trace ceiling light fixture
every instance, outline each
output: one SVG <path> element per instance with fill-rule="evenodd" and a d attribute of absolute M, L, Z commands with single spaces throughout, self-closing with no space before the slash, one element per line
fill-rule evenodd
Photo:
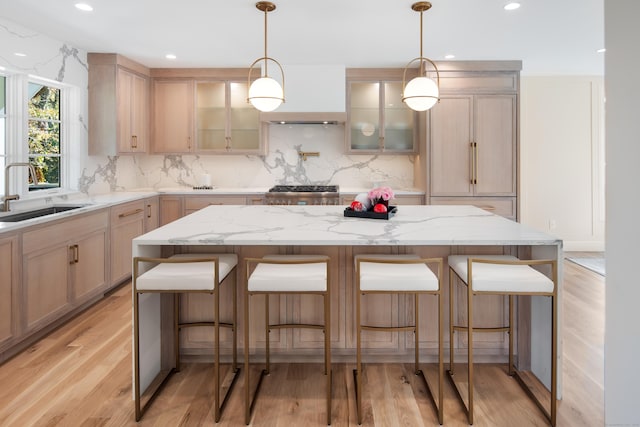
<path fill-rule="evenodd" d="M 77 9 L 88 12 L 93 11 L 93 7 L 88 4 L 84 3 L 76 3 L 75 6 Z"/>
<path fill-rule="evenodd" d="M 445 57 L 445 59 L 454 59 L 455 57 L 455 55 L 453 54 L 446 54 Z"/>
<path fill-rule="evenodd" d="M 423 12 L 429 10 L 432 6 L 430 2 L 423 1 L 412 4 L 412 10 L 420 13 L 420 56 L 410 61 L 405 68 L 403 75 L 403 93 L 402 100 L 410 108 L 417 111 L 424 111 L 429 109 L 435 105 L 439 100 L 439 72 L 434 62 L 423 56 Z M 405 86 L 407 69 L 416 61 L 419 61 L 419 75 L 411 80 Z M 429 62 L 436 71 L 437 82 L 426 76 L 425 63 Z"/>
<path fill-rule="evenodd" d="M 15 52 L 14 55 L 18 57 L 26 57 L 27 55 L 25 53 L 19 52 Z"/>
<path fill-rule="evenodd" d="M 504 5 L 504 9 L 508 11 L 516 10 L 517 9 L 521 7 L 521 4 L 518 2 L 509 2 Z"/>
<path fill-rule="evenodd" d="M 177 56 L 174 54 L 166 54 L 165 57 L 166 59 L 173 60 L 177 59 Z"/>
<path fill-rule="evenodd" d="M 606 52 L 606 48 L 601 48 L 596 51 L 598 53 L 602 53 Z"/>
<path fill-rule="evenodd" d="M 272 111 L 279 107 L 284 100 L 284 74 L 283 69 L 279 62 L 267 56 L 267 14 L 277 8 L 274 3 L 266 1 L 261 1 L 256 4 L 256 8 L 264 13 L 264 56 L 255 60 L 249 68 L 248 83 L 249 88 L 247 101 L 249 102 L 257 109 L 264 112 Z M 282 87 L 278 81 L 268 76 L 268 61 L 274 62 L 281 71 Z M 263 73 L 261 77 L 251 83 L 251 76 L 253 68 L 263 60 L 262 69 Z"/>

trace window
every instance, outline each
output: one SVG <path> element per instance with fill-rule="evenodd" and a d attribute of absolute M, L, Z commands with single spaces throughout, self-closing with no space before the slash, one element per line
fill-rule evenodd
<path fill-rule="evenodd" d="M 33 191 L 61 187 L 61 161 L 62 157 L 61 130 L 62 125 L 61 118 L 61 89 L 33 82 L 29 82 L 28 87 L 28 150 L 29 161 L 35 168 L 38 180 L 37 184 L 30 182 L 29 191 Z"/>

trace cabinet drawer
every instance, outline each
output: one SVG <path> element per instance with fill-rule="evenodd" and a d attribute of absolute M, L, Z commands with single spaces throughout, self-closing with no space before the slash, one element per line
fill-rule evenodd
<path fill-rule="evenodd" d="M 127 222 L 133 220 L 142 220 L 144 217 L 145 208 L 145 204 L 144 200 L 139 200 L 137 201 L 130 202 L 115 206 L 111 208 L 111 222 L 112 226 L 116 225 L 121 222 Z"/>
<path fill-rule="evenodd" d="M 23 233 L 23 251 L 25 254 L 46 247 L 58 245 L 80 236 L 91 233 L 98 229 L 105 228 L 108 226 L 108 214 L 106 210 L 97 213 L 74 217 L 71 217 L 63 221 L 31 231 Z"/>
<path fill-rule="evenodd" d="M 246 197 L 242 196 L 197 196 L 195 197 L 187 197 L 185 201 L 185 207 L 186 213 L 188 213 L 201 209 L 210 205 L 246 205 Z"/>
<path fill-rule="evenodd" d="M 432 205 L 470 205 L 475 206 L 501 216 L 514 220 L 516 219 L 516 198 L 462 198 L 464 197 L 454 198 L 432 197 L 431 202 Z"/>

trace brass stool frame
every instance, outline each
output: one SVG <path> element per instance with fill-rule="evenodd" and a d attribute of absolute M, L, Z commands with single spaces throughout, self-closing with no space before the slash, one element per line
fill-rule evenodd
<path fill-rule="evenodd" d="M 388 332 L 403 331 L 413 331 L 415 336 L 415 374 L 421 378 L 429 394 L 431 402 L 438 417 L 439 424 L 443 425 L 443 376 L 443 313 L 442 282 L 443 258 L 413 259 L 407 259 L 377 258 L 373 256 L 357 256 L 356 261 L 356 315 L 357 353 L 356 368 L 353 372 L 355 383 L 357 418 L 358 425 L 362 424 L 362 383 L 361 330 Z M 363 262 L 397 264 L 437 264 L 438 291 L 394 291 L 388 290 L 364 291 L 360 290 L 360 265 Z M 362 325 L 361 318 L 361 296 L 368 294 L 410 294 L 414 296 L 415 314 L 414 314 L 415 325 L 383 327 Z M 423 372 L 419 367 L 419 296 L 424 294 L 437 295 L 438 301 L 438 402 L 435 401 L 435 396 Z"/>
<path fill-rule="evenodd" d="M 245 375 L 245 424 L 250 425 L 251 415 L 264 377 L 270 373 L 270 343 L 269 336 L 271 329 L 290 329 L 294 328 L 319 329 L 324 332 L 324 356 L 326 381 L 326 403 L 327 425 L 331 425 L 332 379 L 331 371 L 330 332 L 330 284 L 329 257 L 317 256 L 317 259 L 290 259 L 246 258 L 246 273 L 244 307 L 244 353 Z M 326 291 L 248 291 L 248 285 L 252 264 L 313 264 L 316 263 L 326 263 Z M 323 296 L 324 306 L 324 324 L 311 324 L 291 323 L 269 324 L 269 295 L 285 295 L 287 294 L 294 295 L 318 295 Z M 249 388 L 250 379 L 249 372 L 249 298 L 254 295 L 265 295 L 265 324 L 266 354 L 265 369 L 262 370 L 254 393 L 251 395 Z"/>
<path fill-rule="evenodd" d="M 517 381 L 529 397 L 533 400 L 552 426 L 556 426 L 557 398 L 557 337 L 558 313 L 557 284 L 557 261 L 552 259 L 540 260 L 493 260 L 486 256 L 486 258 L 468 258 L 467 279 L 460 277 L 454 269 L 449 266 L 450 318 L 450 363 L 448 377 L 457 395 L 467 414 L 469 424 L 472 425 L 474 420 L 473 401 L 473 332 L 507 332 L 509 336 L 509 351 L 508 374 L 515 377 Z M 513 356 L 513 321 L 514 313 L 513 296 L 547 296 L 552 298 L 551 386 L 550 395 L 550 414 L 523 379 L 519 370 L 514 367 Z M 480 263 L 502 265 L 524 265 L 528 266 L 541 265 L 550 265 L 554 287 L 552 292 L 520 292 L 474 291 L 472 285 L 472 267 L 474 263 Z M 509 297 L 509 325 L 495 328 L 473 328 L 473 295 L 504 295 Z M 468 375 L 468 406 L 466 405 L 459 389 L 454 380 L 454 345 L 453 336 L 455 331 L 467 331 L 468 343 L 468 359 L 467 363 Z M 466 285 L 467 297 L 467 327 L 455 325 L 453 317 L 454 303 L 454 276 L 458 277 Z"/>
<path fill-rule="evenodd" d="M 230 395 L 240 370 L 237 365 L 237 292 L 236 265 L 232 268 L 220 284 L 219 279 L 219 267 L 217 255 L 212 253 L 210 258 L 163 258 L 135 257 L 133 267 L 133 299 L 134 321 L 134 366 L 135 383 L 134 387 L 135 403 L 135 418 L 138 422 L 146 410 L 157 396 L 158 392 L 163 388 L 172 374 L 180 371 L 179 330 L 186 327 L 209 326 L 214 326 L 214 359 L 216 383 L 214 394 L 215 412 L 215 423 L 219 422 L 222 412 Z M 140 378 L 139 308 L 139 296 L 143 293 L 169 293 L 174 294 L 174 346 L 175 366 L 167 372 L 161 381 L 152 392 L 146 404 L 141 407 Z M 194 263 L 197 262 L 214 262 L 214 290 L 137 290 L 136 283 L 140 270 L 139 263 L 152 263 L 156 264 L 169 263 Z M 179 296 L 183 293 L 205 293 L 214 295 L 214 321 L 179 323 Z M 220 352 L 219 327 L 231 328 L 233 333 L 233 345 L 232 368 L 233 378 L 225 395 L 220 404 Z M 227 282 L 229 277 L 233 277 L 233 316 L 232 323 L 220 323 L 219 312 L 220 301 L 219 294 L 220 285 Z"/>

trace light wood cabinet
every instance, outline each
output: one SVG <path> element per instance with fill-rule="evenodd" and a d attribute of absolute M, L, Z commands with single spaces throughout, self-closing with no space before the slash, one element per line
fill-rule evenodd
<path fill-rule="evenodd" d="M 190 196 L 185 198 L 185 215 L 187 215 L 210 205 L 246 205 L 246 196 L 226 195 L 208 195 L 206 196 Z"/>
<path fill-rule="evenodd" d="M 89 73 L 89 155 L 115 155 L 131 153 L 147 153 L 149 144 L 149 105 L 150 101 L 149 84 L 149 70 L 145 67 L 116 54 L 108 54 L 88 53 Z"/>
<path fill-rule="evenodd" d="M 443 96 L 439 104 L 430 111 L 430 174 L 431 196 L 515 196 L 517 183 L 516 174 L 516 118 L 517 108 L 515 95 L 471 95 L 467 96 Z"/>
<path fill-rule="evenodd" d="M 259 111 L 246 101 L 247 91 L 247 82 L 227 81 L 201 81 L 196 83 L 196 149 L 200 152 L 207 152 L 219 154 L 227 153 L 242 154 L 265 154 L 265 149 L 260 137 L 260 124 Z"/>
<path fill-rule="evenodd" d="M 517 206 L 517 199 L 514 197 L 484 197 L 480 198 L 468 197 L 431 197 L 431 204 L 436 205 L 470 205 L 478 207 L 487 211 L 507 218 L 512 220 L 516 220 Z"/>
<path fill-rule="evenodd" d="M 347 151 L 353 153 L 416 153 L 418 144 L 418 138 L 417 113 L 410 109 L 402 101 L 402 70 L 369 70 L 353 69 L 347 71 Z"/>
<path fill-rule="evenodd" d="M 154 79 L 153 84 L 153 137 L 152 152 L 157 153 L 182 153 L 194 151 L 193 138 L 194 121 L 193 117 L 194 105 L 194 80 L 186 79 L 160 80 Z"/>
<path fill-rule="evenodd" d="M 159 197 L 155 196 L 145 199 L 145 210 L 144 231 L 145 233 L 155 229 L 159 227 L 160 223 Z"/>
<path fill-rule="evenodd" d="M 110 220 L 111 224 L 110 237 L 110 254 L 111 286 L 114 286 L 130 278 L 132 271 L 132 240 L 136 237 L 144 233 L 145 227 L 145 200 L 137 200 L 112 207 L 110 210 Z"/>
<path fill-rule="evenodd" d="M 178 196 L 162 195 L 159 200 L 160 204 L 160 225 L 165 225 L 180 218 L 184 215 L 184 197 Z"/>
<path fill-rule="evenodd" d="M 19 255 L 18 236 L 14 235 L 7 235 L 0 238 L 0 353 L 14 341 L 20 335 L 19 312 L 20 307 L 18 295 L 19 287 Z"/>
<path fill-rule="evenodd" d="M 65 220 L 23 233 L 23 278 L 22 297 L 24 312 L 24 332 L 31 332 L 43 328 L 92 297 L 96 296 L 106 288 L 106 266 L 108 215 L 105 211 Z"/>

